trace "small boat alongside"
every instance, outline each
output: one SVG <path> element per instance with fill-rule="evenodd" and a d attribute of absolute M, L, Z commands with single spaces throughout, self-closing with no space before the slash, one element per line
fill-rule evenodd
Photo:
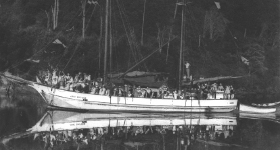
<path fill-rule="evenodd" d="M 276 108 L 270 107 L 272 108 L 259 107 L 246 105 L 244 104 L 240 104 L 239 109 L 240 112 L 244 112 L 257 113 L 274 113 L 276 112 Z"/>
<path fill-rule="evenodd" d="M 272 107 L 276 106 L 280 104 L 280 102 L 276 102 L 272 103 L 264 103 L 260 104 L 252 103 L 253 106 L 264 107 Z"/>

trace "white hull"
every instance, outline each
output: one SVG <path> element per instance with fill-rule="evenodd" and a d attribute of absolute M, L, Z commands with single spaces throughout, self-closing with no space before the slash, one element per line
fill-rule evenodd
<path fill-rule="evenodd" d="M 165 99 L 145 98 L 123 97 L 111 96 L 96 95 L 81 93 L 67 91 L 63 90 L 56 89 L 35 83 L 30 86 L 37 90 L 49 105 L 58 107 L 76 109 L 81 109 L 103 111 L 118 111 L 151 112 L 228 112 L 232 111 L 236 109 L 238 100 L 234 99 L 227 100 L 223 99 L 199 100 L 193 100 L 171 99 Z"/>
<path fill-rule="evenodd" d="M 239 109 L 241 112 L 245 112 L 258 113 L 274 113 L 276 112 L 276 108 L 266 108 L 258 107 L 250 106 L 242 104 L 241 103 Z"/>

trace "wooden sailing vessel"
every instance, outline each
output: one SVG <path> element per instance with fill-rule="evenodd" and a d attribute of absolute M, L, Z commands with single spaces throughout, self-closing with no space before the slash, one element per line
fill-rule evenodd
<path fill-rule="evenodd" d="M 167 99 L 149 98 L 127 97 L 96 95 L 89 94 L 73 92 L 64 90 L 56 89 L 49 86 L 29 81 L 23 80 L 11 75 L 8 76 L 2 75 L 8 78 L 17 82 L 21 82 L 26 83 L 33 88 L 39 92 L 40 94 L 49 105 L 52 106 L 64 108 L 79 109 L 93 110 L 104 111 L 123 111 L 146 112 L 229 112 L 235 110 L 237 107 L 238 99 L 223 99 L 223 93 L 216 93 L 216 99 L 199 99 L 201 100 L 193 99 Z M 183 36 L 183 31 L 181 34 L 180 55 L 179 80 L 182 81 L 182 55 L 184 43 Z M 105 57 L 108 47 L 108 11 L 107 12 L 106 16 L 105 53 Z M 104 81 L 106 84 L 107 73 L 106 64 L 108 59 L 104 58 Z M 184 15 L 182 15 L 182 22 L 181 31 L 184 27 Z M 179 91 L 181 91 L 182 82 L 179 82 Z M 108 4 L 108 0 L 107 0 L 106 9 L 107 10 Z M 182 14 L 184 14 L 184 7 L 182 10 Z"/>

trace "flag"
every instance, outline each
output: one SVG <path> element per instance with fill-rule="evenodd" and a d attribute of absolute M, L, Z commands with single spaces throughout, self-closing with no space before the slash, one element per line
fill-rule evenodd
<path fill-rule="evenodd" d="M 57 39 L 52 43 L 56 44 L 60 44 L 65 48 L 67 47 L 58 39 Z"/>
<path fill-rule="evenodd" d="M 36 76 L 36 82 L 42 84 L 42 83 L 38 76 Z"/>
<path fill-rule="evenodd" d="M 88 0 L 88 4 L 90 4 L 99 5 L 97 1 L 89 0 Z"/>
<path fill-rule="evenodd" d="M 221 9 L 220 2 L 214 2 L 217 8 L 217 9 Z"/>
<path fill-rule="evenodd" d="M 242 56 L 241 55 L 241 59 L 244 64 L 249 65 L 249 60 Z"/>
<path fill-rule="evenodd" d="M 26 61 L 35 63 L 39 63 L 40 61 L 41 60 L 37 60 L 29 58 L 29 59 L 24 60 Z"/>

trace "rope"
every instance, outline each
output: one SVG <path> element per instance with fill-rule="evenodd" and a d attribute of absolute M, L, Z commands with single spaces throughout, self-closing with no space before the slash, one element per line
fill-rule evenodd
<path fill-rule="evenodd" d="M 125 10 L 123 2 L 122 5 L 120 4 L 118 0 L 117 1 L 117 2 L 119 10 L 122 20 L 123 24 L 126 34 L 126 35 L 128 39 L 129 45 L 132 51 L 132 53 L 135 63 L 139 60 L 136 58 L 143 58 L 142 54 L 141 53 L 137 42 L 136 37 L 134 33 L 134 31 L 131 27 L 129 20 L 128 22 L 128 17 L 125 13 Z M 147 71 L 148 69 L 146 65 L 145 63 L 144 66 L 145 67 Z M 127 24 L 128 27 L 127 28 L 125 24 Z M 128 32 L 127 30 L 129 30 L 129 34 Z"/>
<path fill-rule="evenodd" d="M 87 29 L 91 20 L 97 5 L 95 5 L 93 10 L 92 11 L 90 18 L 86 26 L 85 31 Z M 67 66 L 73 57 L 73 56 L 76 51 L 77 47 L 78 48 L 77 46 L 74 52 L 69 60 L 65 66 L 63 70 L 64 71 Z M 61 61 L 63 56 L 65 55 L 63 55 L 56 66 L 57 67 Z M 76 32 L 72 37 L 71 42 L 72 40 L 76 34 Z M 88 9 L 87 13 L 89 11 Z M 79 44 L 81 42 L 80 40 Z M 68 50 L 68 47 L 67 48 Z"/>
<path fill-rule="evenodd" d="M 48 46 L 63 33 L 62 31 L 65 29 L 66 29 L 66 28 L 77 16 L 80 10 L 80 8 L 76 13 L 74 17 L 69 21 L 71 22 L 69 22 L 63 27 L 61 31 L 57 33 L 55 37 L 51 40 L 52 41 L 48 43 L 43 46 L 43 48 L 42 48 L 36 52 L 30 57 L 28 58 L 31 58 L 37 54 L 42 51 Z M 8 69 L 12 69 L 20 65 L 25 62 L 26 58 L 23 59 L 16 64 L 11 66 L 12 67 L 8 67 L 7 70 L 6 68 L 4 72 L 10 70 Z"/>
<path fill-rule="evenodd" d="M 59 60 L 59 61 L 56 66 L 55 68 L 57 68 L 60 63 L 62 59 L 66 54 L 63 54 Z M 75 32 L 70 41 L 74 41 L 73 40 L 76 34 Z M 68 46 L 64 51 L 68 50 L 69 48 Z"/>
<path fill-rule="evenodd" d="M 86 26 L 85 30 L 87 30 L 88 27 L 93 15 L 97 5 L 95 5 L 93 10 L 92 11 L 90 18 Z"/>
<path fill-rule="evenodd" d="M 166 63 L 167 65 L 169 53 L 170 41 L 171 35 L 173 31 L 173 24 L 170 29 L 168 40 L 167 50 Z M 177 1 L 175 6 L 175 10 L 173 19 L 175 20 L 177 12 L 177 6 L 178 0 Z"/>
<path fill-rule="evenodd" d="M 82 40 L 79 40 L 78 44 L 77 44 L 73 53 L 71 57 L 70 58 L 62 71 L 64 71 L 72 59 L 77 50 L 80 45 Z"/>

